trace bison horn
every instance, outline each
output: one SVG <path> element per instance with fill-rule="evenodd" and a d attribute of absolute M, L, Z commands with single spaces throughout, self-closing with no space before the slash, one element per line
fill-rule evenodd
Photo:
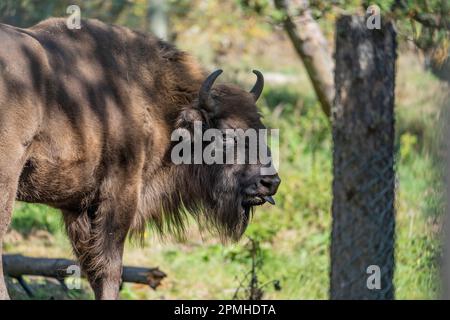
<path fill-rule="evenodd" d="M 199 105 L 203 107 L 205 107 L 210 111 L 214 111 L 214 106 L 212 101 L 211 100 L 210 95 L 210 91 L 214 83 L 217 78 L 223 71 L 224 70 L 219 69 L 210 74 L 205 80 L 202 85 L 199 92 Z"/>
<path fill-rule="evenodd" d="M 251 90 L 250 93 L 253 94 L 255 102 L 256 101 L 257 101 L 261 94 L 264 86 L 264 78 L 261 72 L 257 70 L 253 70 L 253 73 L 257 76 L 257 80 L 254 86 Z"/>

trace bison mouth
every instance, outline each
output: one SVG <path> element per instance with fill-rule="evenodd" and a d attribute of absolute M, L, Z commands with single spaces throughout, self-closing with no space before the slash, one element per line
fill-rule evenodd
<path fill-rule="evenodd" d="M 275 205 L 275 202 L 272 196 L 266 195 L 258 195 L 254 196 L 248 196 L 244 199 L 242 203 L 244 207 L 247 206 L 259 206 L 267 202 L 268 202 L 273 205 Z"/>
<path fill-rule="evenodd" d="M 248 217 L 250 213 L 251 208 L 255 206 L 259 206 L 262 205 L 267 202 L 275 206 L 275 202 L 272 196 L 268 195 L 258 195 L 254 196 L 246 196 L 242 202 L 242 206 L 244 210 L 245 216 Z"/>

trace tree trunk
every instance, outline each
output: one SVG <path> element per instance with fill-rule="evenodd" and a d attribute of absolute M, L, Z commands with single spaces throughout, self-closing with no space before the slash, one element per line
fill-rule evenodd
<path fill-rule="evenodd" d="M 442 139 L 442 147 L 445 151 L 445 157 L 444 159 L 446 164 L 445 169 L 446 179 L 444 180 L 447 194 L 446 215 L 443 226 L 442 231 L 443 251 L 442 255 L 443 255 L 441 263 L 441 278 L 442 282 L 441 291 L 441 299 L 450 300 L 450 93 L 446 93 L 442 108 L 442 114 L 444 126 L 442 129 L 447 139 Z M 450 69 L 447 76 L 450 78 Z"/>
<path fill-rule="evenodd" d="M 316 21 L 312 17 L 307 0 L 294 0 L 290 1 L 284 0 L 275 0 L 275 4 L 276 8 L 284 13 L 283 25 L 296 51 L 304 63 L 307 72 L 311 80 L 319 101 L 326 116 L 329 118 L 331 113 L 331 108 L 335 94 L 333 76 L 333 70 L 334 66 L 332 57 L 329 51 L 328 44 Z"/>
<path fill-rule="evenodd" d="M 155 35 L 164 40 L 168 40 L 169 36 L 169 24 L 168 9 L 168 5 L 165 0 L 148 0 L 148 17 L 150 25 L 150 29 Z"/>
<path fill-rule="evenodd" d="M 336 64 L 335 77 L 336 89 L 335 106 L 333 110 L 333 137 L 334 147 L 333 158 L 334 168 L 332 216 L 331 263 L 331 275 L 330 298 L 335 299 L 394 299 L 393 277 L 394 269 L 394 237 L 395 227 L 394 206 L 395 190 L 394 155 L 394 95 L 395 81 L 396 35 L 392 23 L 384 23 L 380 30 L 367 28 L 365 18 L 345 16 L 338 20 L 336 34 Z"/>

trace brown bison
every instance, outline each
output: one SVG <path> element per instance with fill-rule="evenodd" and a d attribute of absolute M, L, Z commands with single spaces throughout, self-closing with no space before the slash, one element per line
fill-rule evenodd
<path fill-rule="evenodd" d="M 263 88 L 263 76 L 255 70 L 257 81 L 250 93 L 232 85 L 212 85 L 221 71 L 217 71 L 208 76 L 192 57 L 156 37 L 94 20 L 84 20 L 80 30 L 70 30 L 63 19 L 49 19 L 26 30 L 0 24 L 0 240 L 9 226 L 14 200 L 46 204 L 61 210 L 67 232 L 75 253 L 98 299 L 116 299 L 118 295 L 121 277 L 124 242 L 128 234 L 141 234 L 148 222 L 163 233 L 182 232 L 186 211 L 225 239 L 238 239 L 246 229 L 252 206 L 272 201 L 280 181 L 278 174 L 260 175 L 261 164 L 195 164 L 175 165 L 169 157 L 174 144 L 170 134 L 179 127 L 191 130 L 193 121 L 202 121 L 204 128 L 227 129 L 264 129 L 255 104 Z M 8 297 L 0 268 L 0 299 Z"/>

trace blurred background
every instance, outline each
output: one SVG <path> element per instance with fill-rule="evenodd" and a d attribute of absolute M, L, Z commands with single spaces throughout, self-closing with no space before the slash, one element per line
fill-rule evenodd
<path fill-rule="evenodd" d="M 334 29 L 336 18 L 343 13 L 364 13 L 372 2 L 355 0 L 331 1 L 292 1 L 291 6 L 298 6 L 295 14 L 271 0 L 170 0 L 64 1 L 2 0 L 0 4 L 0 22 L 26 28 L 51 16 L 67 17 L 66 8 L 72 4 L 80 5 L 82 18 L 94 18 L 147 32 L 153 32 L 195 56 L 209 70 L 224 68 L 223 80 L 250 88 L 254 81 L 253 68 L 262 71 L 266 79 L 263 97 L 257 102 L 267 127 L 280 129 L 280 175 L 283 181 L 276 196 L 277 206 L 259 208 L 243 239 L 239 243 L 223 246 L 216 238 L 201 233 L 193 223 L 184 241 L 162 241 L 149 230 L 143 248 L 128 242 L 124 260 L 127 265 L 158 266 L 168 275 L 156 292 L 144 285 L 125 284 L 121 292 L 122 299 L 216 299 L 247 298 L 250 282 L 256 275 L 258 292 L 264 299 L 327 299 L 329 288 L 329 254 L 332 189 L 332 144 L 331 127 L 311 78 L 314 68 L 305 68 L 300 51 L 296 50 L 283 22 L 287 14 L 299 15 L 308 14 L 317 28 L 315 37 L 323 38 L 330 61 L 334 48 Z M 432 299 L 440 296 L 439 266 L 441 255 L 440 233 L 445 203 L 442 175 L 442 119 L 448 99 L 449 37 L 449 1 L 391 1 L 376 1 L 381 9 L 381 16 L 396 19 L 399 46 L 398 51 L 395 106 L 396 120 L 396 266 L 394 280 L 397 299 Z M 46 206 L 17 203 L 11 228 L 4 243 L 5 253 L 20 253 L 28 256 L 73 258 L 69 242 L 65 236 L 59 212 Z M 63 291 L 58 284 L 43 278 L 29 278 L 37 299 L 79 299 L 93 296 L 86 282 L 79 290 Z M 9 279 L 11 298 L 28 298 L 23 289 Z"/>

